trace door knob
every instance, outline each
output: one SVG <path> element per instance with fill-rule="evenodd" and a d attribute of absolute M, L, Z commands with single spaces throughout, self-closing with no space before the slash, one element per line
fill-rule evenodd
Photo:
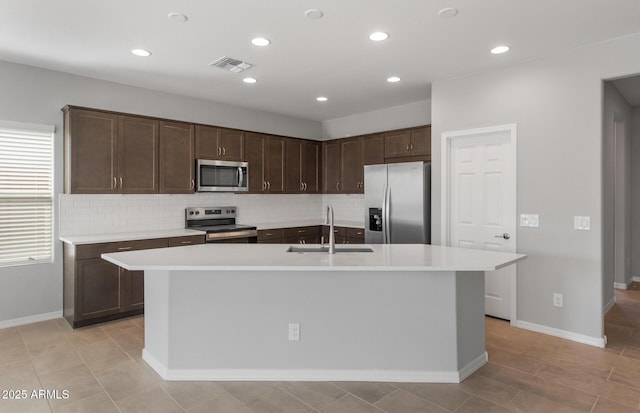
<path fill-rule="evenodd" d="M 496 235 L 495 238 L 502 238 L 506 240 L 510 239 L 510 235 L 509 233 L 505 233 L 501 235 Z"/>

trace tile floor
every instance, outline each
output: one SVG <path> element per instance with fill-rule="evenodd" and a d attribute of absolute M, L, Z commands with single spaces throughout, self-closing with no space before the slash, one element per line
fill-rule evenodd
<path fill-rule="evenodd" d="M 365 383 L 355 382 L 165 382 L 141 360 L 144 317 L 139 317 L 73 330 L 61 319 L 0 330 L 0 391 L 27 390 L 27 400 L 0 399 L 0 412 L 145 412 L 304 413 L 308 412 L 343 413 L 496 412 L 640 412 L 640 286 L 636 282 L 629 291 L 616 291 L 616 304 L 606 317 L 607 349 L 601 349 L 511 327 L 507 322 L 486 318 L 488 364 L 460 384 Z M 57 397 L 31 398 L 32 390 L 58 390 Z"/>

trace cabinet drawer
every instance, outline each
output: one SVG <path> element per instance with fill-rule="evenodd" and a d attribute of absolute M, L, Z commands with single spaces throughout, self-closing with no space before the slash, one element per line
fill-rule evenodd
<path fill-rule="evenodd" d="M 279 228 L 278 229 L 260 230 L 258 232 L 258 242 L 269 242 L 274 243 L 279 242 L 283 242 L 284 234 L 284 230 Z"/>
<path fill-rule="evenodd" d="M 305 227 L 293 227 L 284 229 L 284 234 L 285 238 L 294 237 L 302 237 L 314 235 L 318 235 L 320 232 L 318 226 L 307 226 Z"/>
<path fill-rule="evenodd" d="M 106 253 L 127 251 L 168 247 L 168 242 L 166 238 L 159 238 L 157 239 L 137 240 L 131 241 L 115 242 L 80 245 L 76 246 L 76 259 L 99 258 L 101 254 Z"/>
<path fill-rule="evenodd" d="M 168 246 L 170 247 L 190 245 L 205 244 L 205 234 L 202 235 L 197 235 L 177 237 L 172 237 L 168 239 Z"/>
<path fill-rule="evenodd" d="M 347 227 L 346 230 L 346 236 L 350 238 L 360 238 L 364 239 L 364 229 L 358 228 L 353 228 Z"/>
<path fill-rule="evenodd" d="M 334 236 L 337 237 L 346 237 L 346 232 L 347 228 L 346 227 L 342 227 L 334 226 Z M 329 235 L 329 231 L 330 227 L 326 225 L 322 227 L 322 234 L 326 237 L 330 236 Z"/>

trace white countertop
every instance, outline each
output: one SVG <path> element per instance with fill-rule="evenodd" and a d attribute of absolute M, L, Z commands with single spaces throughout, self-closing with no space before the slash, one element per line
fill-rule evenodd
<path fill-rule="evenodd" d="M 59 239 L 64 242 L 73 245 L 91 244 L 96 243 L 115 242 L 162 238 L 201 235 L 206 233 L 203 231 L 184 229 L 169 229 L 165 230 L 141 231 L 121 233 L 96 234 L 84 235 L 60 236 Z"/>
<path fill-rule="evenodd" d="M 416 244 L 369 245 L 375 252 L 341 252 L 331 255 L 327 253 L 297 253 L 285 252 L 290 245 L 284 244 L 203 244 L 191 246 L 103 254 L 101 258 L 129 270 L 191 270 L 195 271 L 210 270 L 241 271 L 381 271 L 488 271 L 498 269 L 524 259 L 527 255 Z M 359 248 L 364 245 L 339 245 L 345 247 Z"/>
<path fill-rule="evenodd" d="M 91 244 L 95 243 L 116 242 L 149 239 L 175 237 L 205 234 L 205 231 L 191 230 L 182 228 L 180 229 L 173 229 L 144 231 L 98 234 L 78 235 L 60 236 L 59 239 L 64 242 L 73 245 Z M 272 223 L 248 224 L 257 226 L 258 230 L 319 225 L 324 225 L 323 221 L 312 219 L 310 220 L 302 220 Z M 357 228 L 363 228 L 362 223 L 351 221 L 336 221 L 334 225 L 339 226 Z"/>

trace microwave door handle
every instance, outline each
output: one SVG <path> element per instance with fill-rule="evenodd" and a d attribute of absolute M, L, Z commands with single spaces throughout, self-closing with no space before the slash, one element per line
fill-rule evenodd
<path fill-rule="evenodd" d="M 239 167 L 237 168 L 238 172 L 238 187 L 240 187 L 240 189 L 243 185 L 243 180 L 242 167 Z"/>

